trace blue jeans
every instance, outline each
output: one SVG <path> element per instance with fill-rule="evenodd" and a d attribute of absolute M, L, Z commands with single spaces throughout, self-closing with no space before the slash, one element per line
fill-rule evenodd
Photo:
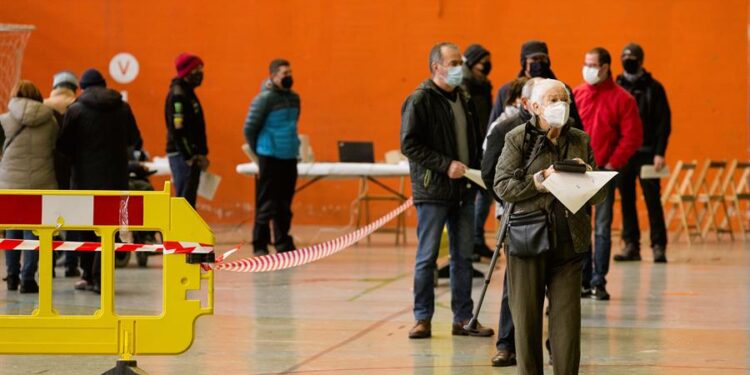
<path fill-rule="evenodd" d="M 12 277 L 20 277 L 21 280 L 26 281 L 33 281 L 38 268 L 39 252 L 34 250 L 28 250 L 18 251 L 14 250 L 12 251 L 5 251 L 5 255 L 7 272 L 7 276 Z M 33 235 L 32 231 L 10 230 L 6 230 L 5 235 L 7 239 L 16 239 L 35 240 L 38 238 Z M 21 267 L 21 257 L 23 254 L 23 267 Z"/>
<path fill-rule="evenodd" d="M 615 189 L 617 177 L 614 177 L 605 187 L 607 194 L 605 200 L 595 207 L 595 237 L 593 255 L 593 260 L 591 251 L 587 252 L 584 258 L 583 269 L 583 287 L 589 287 L 602 286 L 606 285 L 606 277 L 609 267 L 611 252 L 611 230 L 613 218 L 613 210 L 615 195 Z"/>
<path fill-rule="evenodd" d="M 201 170 L 195 163 L 190 167 L 182 155 L 172 155 L 168 157 L 175 191 L 177 197 L 183 197 L 188 201 L 191 206 L 195 207 L 197 198 L 197 193 L 199 185 Z"/>
<path fill-rule="evenodd" d="M 471 319 L 472 315 L 473 303 L 471 298 L 472 282 L 472 268 L 471 257 L 473 250 L 472 232 L 474 225 L 474 190 L 468 190 L 460 203 L 444 204 L 422 203 L 416 204 L 418 220 L 417 232 L 418 240 L 414 280 L 414 316 L 416 320 L 431 320 L 434 313 L 434 276 L 442 232 L 446 224 L 448 228 L 450 255 L 450 282 L 452 297 L 451 305 L 454 324 Z"/>
<path fill-rule="evenodd" d="M 487 219 L 493 200 L 491 193 L 481 188 L 476 188 L 475 208 L 474 217 L 475 228 L 474 229 L 474 245 L 486 245 L 484 234 L 484 225 Z"/>

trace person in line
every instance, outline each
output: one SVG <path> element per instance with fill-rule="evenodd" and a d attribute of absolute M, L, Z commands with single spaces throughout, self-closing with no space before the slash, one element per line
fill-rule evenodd
<path fill-rule="evenodd" d="M 459 49 L 455 44 L 444 42 L 434 45 L 429 54 L 430 78 L 422 82 L 418 87 L 405 101 L 402 107 L 401 140 L 401 151 L 409 160 L 413 197 L 417 211 L 418 228 L 417 233 L 418 240 L 414 280 L 414 316 L 416 323 L 409 333 L 411 339 L 429 338 L 432 334 L 431 320 L 434 314 L 434 274 L 441 236 L 446 223 L 448 230 L 450 254 L 451 307 L 453 314 L 452 335 L 493 336 L 494 331 L 479 324 L 476 330 L 467 330 L 463 327 L 472 317 L 473 302 L 471 297 L 472 283 L 472 268 L 471 259 L 473 248 L 474 209 L 475 191 L 471 183 L 463 177 L 468 167 L 478 169 L 480 165 L 482 139 L 477 122 L 476 112 L 460 86 L 462 82 L 462 57 Z"/>
<path fill-rule="evenodd" d="M 508 132 L 496 170 L 494 191 L 503 201 L 514 203 L 514 213 L 544 210 L 549 216 L 551 244 L 548 250 L 532 256 L 514 255 L 513 245 L 505 241 L 510 307 L 516 328 L 515 335 L 518 374 L 544 374 L 542 339 L 545 290 L 550 302 L 549 329 L 554 374 L 578 374 L 580 359 L 581 308 L 580 304 L 581 260 L 591 241 L 591 218 L 585 209 L 572 213 L 544 187 L 543 182 L 556 172 L 551 163 L 563 160 L 575 160 L 593 170 L 597 168 L 588 135 L 573 127 L 573 122 L 569 117 L 570 96 L 564 84 L 558 80 L 545 79 L 534 84 L 529 106 L 535 120 Z M 606 191 L 601 189 L 589 202 L 596 203 L 605 197 Z M 538 153 L 530 152 L 539 137 L 543 140 Z M 530 156 L 529 166 L 525 174 L 521 171 Z"/>
<path fill-rule="evenodd" d="M 200 57 L 186 53 L 181 53 L 175 61 L 177 76 L 172 79 L 165 103 L 165 118 L 167 130 L 167 137 L 166 150 L 177 197 L 184 197 L 195 208 L 201 172 L 207 170 L 209 165 L 207 139 L 203 109 L 194 90 L 202 85 L 204 74 L 204 64 Z"/>
<path fill-rule="evenodd" d="M 627 165 L 631 157 L 642 144 L 642 133 L 643 129 L 635 99 L 625 90 L 613 82 L 611 70 L 611 56 L 606 49 L 598 47 L 586 52 L 582 73 L 585 82 L 574 89 L 575 96 L 586 133 L 590 136 L 597 164 L 610 171 L 620 171 Z M 610 296 L 606 289 L 606 277 L 609 268 L 611 248 L 611 228 L 613 216 L 614 190 L 619 176 L 608 182 L 607 198 L 595 207 L 595 235 L 594 254 L 588 253 L 584 263 L 584 276 L 582 286 L 582 295 L 597 300 L 609 300 Z"/>
<path fill-rule="evenodd" d="M 269 253 L 268 246 L 271 242 L 270 222 L 273 221 L 274 235 L 274 245 L 277 252 L 291 251 L 296 248 L 292 237 L 289 233 L 293 214 L 291 208 L 298 176 L 297 165 L 300 143 L 298 132 L 298 123 L 300 115 L 300 96 L 292 90 L 293 78 L 290 62 L 283 59 L 275 59 L 270 64 L 268 85 L 252 100 L 244 126 L 245 139 L 249 147 L 258 156 L 259 175 L 256 181 L 256 201 L 255 220 L 253 232 L 253 247 L 254 255 L 261 256 Z"/>
<path fill-rule="evenodd" d="M 615 261 L 640 261 L 640 230 L 636 205 L 635 183 L 638 178 L 646 203 L 649 222 L 651 244 L 654 262 L 666 263 L 667 232 L 661 200 L 660 179 L 640 179 L 640 171 L 643 165 L 653 165 L 657 172 L 664 168 L 666 151 L 671 129 L 671 112 L 665 89 L 643 66 L 644 52 L 641 46 L 631 42 L 622 50 L 621 59 L 624 71 L 616 80 L 617 84 L 629 92 L 636 99 L 643 128 L 643 143 L 621 172 L 618 186 L 621 197 L 623 230 L 622 237 L 626 245 L 621 253 L 614 256 Z"/>
<path fill-rule="evenodd" d="M 59 128 L 52 109 L 43 104 L 43 98 L 37 87 L 30 81 L 22 80 L 13 88 L 8 112 L 0 116 L 0 120 L 5 138 L 3 146 L 3 157 L 0 161 L 0 189 L 37 189 L 52 190 L 58 187 L 55 174 L 54 155 Z M 8 290 L 18 290 L 20 285 L 20 293 L 38 293 L 39 289 L 35 276 L 38 267 L 39 253 L 33 249 L 22 251 L 5 251 L 7 275 L 6 280 Z M 36 240 L 37 238 L 31 230 L 5 230 L 6 239 L 17 239 Z M 23 257 L 23 266 L 21 266 L 21 257 Z"/>
<path fill-rule="evenodd" d="M 480 44 L 471 44 L 464 52 L 463 78 L 462 87 L 468 94 L 477 114 L 480 135 L 484 137 L 487 132 L 487 127 L 492 106 L 492 84 L 488 77 L 492 68 L 491 53 Z M 486 245 L 484 226 L 492 204 L 492 196 L 490 192 L 484 189 L 477 188 L 475 204 L 475 219 L 473 261 L 479 261 L 482 257 L 491 258 L 493 254 L 492 250 Z"/>
<path fill-rule="evenodd" d="M 87 69 L 81 77 L 80 86 L 83 92 L 76 102 L 69 107 L 65 115 L 57 144 L 60 153 L 70 161 L 71 169 L 71 188 L 75 190 L 128 190 L 129 171 L 128 166 L 129 157 L 128 153 L 135 145 L 139 136 L 134 130 L 138 128 L 130 106 L 124 101 L 120 93 L 107 87 L 105 79 L 97 69 Z M 78 252 L 82 271 L 82 278 L 74 287 L 79 290 L 90 290 L 100 294 L 100 281 L 101 259 L 99 252 Z M 93 231 L 66 232 L 68 241 L 101 242 Z"/>

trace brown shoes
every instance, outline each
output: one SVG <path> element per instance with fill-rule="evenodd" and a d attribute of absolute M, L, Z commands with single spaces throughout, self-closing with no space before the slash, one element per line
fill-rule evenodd
<path fill-rule="evenodd" d="M 466 321 L 458 323 L 454 323 L 452 327 L 452 335 L 465 336 L 488 337 L 494 335 L 494 330 L 483 326 L 477 322 L 477 327 L 473 330 L 467 330 L 463 327 L 470 321 Z M 418 320 L 409 332 L 409 339 L 422 339 L 431 337 L 431 320 Z"/>
<path fill-rule="evenodd" d="M 452 333 L 453 335 L 464 336 L 487 337 L 494 335 L 494 330 L 490 328 L 482 326 L 478 321 L 475 330 L 467 330 L 463 327 L 470 322 L 468 321 L 464 321 L 462 322 L 453 324 Z"/>
<path fill-rule="evenodd" d="M 428 320 L 418 320 L 415 325 L 410 331 L 409 334 L 409 339 L 420 339 L 427 338 L 431 337 L 431 322 Z"/>
<path fill-rule="evenodd" d="M 493 367 L 507 367 L 516 365 L 516 354 L 504 349 L 499 351 L 492 357 L 491 362 Z"/>

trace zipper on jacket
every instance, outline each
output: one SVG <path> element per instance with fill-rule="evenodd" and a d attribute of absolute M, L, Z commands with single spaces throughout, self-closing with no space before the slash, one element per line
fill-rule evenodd
<path fill-rule="evenodd" d="M 423 180 L 423 184 L 424 188 L 428 188 L 430 184 L 431 180 L 431 170 L 427 169 L 424 176 Z"/>

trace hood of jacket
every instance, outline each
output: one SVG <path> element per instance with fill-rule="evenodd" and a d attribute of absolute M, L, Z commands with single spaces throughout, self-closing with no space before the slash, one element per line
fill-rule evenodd
<path fill-rule="evenodd" d="M 103 87 L 91 87 L 83 91 L 77 102 L 81 102 L 84 106 L 95 109 L 105 109 L 112 108 L 122 103 L 122 95 L 117 91 Z"/>
<path fill-rule="evenodd" d="M 48 122 L 54 117 L 52 109 L 40 102 L 26 98 L 12 98 L 9 104 L 9 116 L 21 124 L 30 127 L 38 126 Z"/>

